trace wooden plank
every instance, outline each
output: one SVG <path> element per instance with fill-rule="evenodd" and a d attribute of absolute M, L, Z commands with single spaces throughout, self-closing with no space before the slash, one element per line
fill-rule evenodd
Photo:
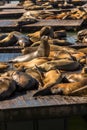
<path fill-rule="evenodd" d="M 65 27 L 76 27 L 81 26 L 84 20 L 58 20 L 55 19 L 51 20 L 41 20 L 38 22 L 37 23 L 24 25 L 23 27 L 32 27 L 45 26 L 52 26 Z"/>
<path fill-rule="evenodd" d="M 66 27 L 67 30 L 69 27 L 81 27 L 82 23 L 83 25 L 84 20 L 80 19 L 82 20 L 53 20 L 55 19 L 51 20 L 41 20 L 38 22 L 33 24 L 21 25 L 20 26 L 17 24 L 17 20 L 15 19 L 16 20 L 12 19 L 13 20 L 9 19 L 11 20 L 7 19 L 9 20 L 0 20 L 0 30 L 1 32 L 6 31 L 11 31 L 15 29 L 16 30 L 25 29 L 26 31 L 30 29 L 28 28 L 32 28 L 35 29 L 39 27 L 47 26 L 58 27 L 63 27 L 61 28 Z"/>
<path fill-rule="evenodd" d="M 8 4 L 6 4 L 2 6 L 0 6 L 0 9 L 23 9 L 23 7 L 21 6 L 17 6 L 19 5 L 12 3 L 14 4 L 10 3 Z"/>
<path fill-rule="evenodd" d="M 13 10 L 12 9 L 10 10 L 4 10 L 0 12 L 0 18 L 6 18 L 4 19 L 13 18 L 17 18 L 22 16 L 22 14 L 26 11 L 23 9 L 19 9 L 15 10 L 17 9 Z"/>

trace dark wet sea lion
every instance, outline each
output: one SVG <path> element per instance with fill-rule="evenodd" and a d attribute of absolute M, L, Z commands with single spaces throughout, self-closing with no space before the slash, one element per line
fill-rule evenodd
<path fill-rule="evenodd" d="M 10 62 L 20 62 L 29 61 L 35 58 L 40 57 L 46 57 L 44 56 L 48 57 L 50 52 L 50 47 L 48 41 L 48 37 L 44 36 L 45 37 L 42 37 L 41 41 L 42 39 L 42 41 L 40 45 L 36 51 L 29 54 L 24 55 L 22 56 L 18 56 L 18 57 L 14 59 L 9 61 Z"/>
<path fill-rule="evenodd" d="M 65 46 L 73 44 L 69 42 L 65 39 L 51 39 L 53 40 L 49 40 L 49 44 L 57 45 L 64 46 Z"/>
<path fill-rule="evenodd" d="M 31 41 L 30 41 L 29 37 L 19 32 L 15 31 L 12 32 L 12 33 L 17 39 L 17 44 L 18 44 L 23 47 L 26 47 L 31 45 Z"/>
<path fill-rule="evenodd" d="M 65 71 L 73 71 L 79 69 L 80 65 L 80 63 L 79 62 L 67 59 L 61 59 L 59 60 L 55 60 L 49 61 L 38 66 L 41 70 L 48 71 L 52 69 L 57 69 Z"/>
<path fill-rule="evenodd" d="M 0 35 L 0 40 L 2 40 L 8 36 L 8 34 L 3 34 L 5 33 L 1 34 Z"/>
<path fill-rule="evenodd" d="M 10 46 L 14 46 L 16 44 L 17 40 L 17 38 L 11 33 L 9 33 L 4 39 L 0 40 L 0 45 L 1 47 L 4 46 L 2 47 L 6 46 L 4 47 Z"/>
<path fill-rule="evenodd" d="M 43 86 L 43 82 L 41 73 L 35 68 L 36 69 L 26 69 L 26 73 L 29 75 L 30 75 L 37 80 L 39 84 L 39 88 L 41 88 Z"/>
<path fill-rule="evenodd" d="M 51 87 L 47 88 L 41 90 L 36 92 L 34 95 L 34 96 L 38 96 L 51 95 L 59 94 L 62 95 L 74 95 L 77 93 L 74 94 L 74 90 L 75 91 L 83 87 L 83 86 L 87 85 L 87 79 L 84 79 L 78 82 L 70 83 L 65 83 L 57 84 Z M 85 94 L 87 94 L 87 89 L 86 87 Z M 80 93 L 81 95 L 81 90 Z"/>
<path fill-rule="evenodd" d="M 17 90 L 20 91 L 25 90 L 29 90 L 38 89 L 38 81 L 30 75 L 27 74 L 23 72 L 18 71 L 14 71 L 16 72 L 12 72 L 14 73 L 11 75 L 14 81 L 16 82 L 17 86 Z"/>
<path fill-rule="evenodd" d="M 12 94 L 16 89 L 16 85 L 14 80 L 11 79 L 13 78 L 5 77 L 0 77 L 0 100 L 7 98 L 12 95 Z"/>
<path fill-rule="evenodd" d="M 54 34 L 54 38 L 56 39 L 57 38 L 66 37 L 66 31 L 64 30 L 57 30 L 59 31 L 55 31 Z"/>

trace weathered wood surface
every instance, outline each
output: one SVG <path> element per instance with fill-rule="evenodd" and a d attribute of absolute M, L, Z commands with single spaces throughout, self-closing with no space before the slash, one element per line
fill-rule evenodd
<path fill-rule="evenodd" d="M 18 6 L 17 4 L 8 3 L 10 4 L 6 4 L 2 6 L 0 6 L 0 9 L 23 9 L 23 7 L 22 6 Z"/>
<path fill-rule="evenodd" d="M 0 18 L 4 18 L 7 19 L 12 18 L 21 17 L 22 15 L 25 11 L 24 9 L 13 9 L 7 10 L 9 9 L 5 10 L 7 9 L 0 11 Z"/>
<path fill-rule="evenodd" d="M 15 29 L 16 30 L 25 29 L 26 31 L 32 28 L 37 29 L 35 28 L 46 26 L 59 27 L 63 27 L 61 28 L 66 27 L 68 27 L 65 29 L 68 29 L 70 27 L 81 27 L 81 25 L 82 25 L 84 20 L 41 20 L 38 22 L 33 24 L 21 25 L 20 26 L 17 24 L 17 20 L 15 19 L 16 20 L 12 19 L 13 20 L 9 19 L 11 20 L 7 19 L 9 20 L 0 20 L 0 30 L 1 32 L 6 31 L 11 31 Z"/>
<path fill-rule="evenodd" d="M 87 114 L 87 97 L 70 97 L 55 95 L 57 96 L 51 96 L 39 97 L 36 99 L 32 97 L 33 92 L 27 92 L 26 94 L 18 96 L 9 100 L 1 101 L 0 102 L 0 121 L 7 121 L 24 120 L 35 119 L 48 118 L 52 118 L 68 116 L 79 115 L 83 115 Z"/>
<path fill-rule="evenodd" d="M 55 19 L 51 20 L 41 20 L 41 21 L 34 24 L 30 24 L 23 26 L 26 27 L 35 26 L 33 27 L 38 26 L 49 26 L 47 25 L 52 26 L 62 26 L 67 27 L 65 26 L 69 27 L 67 26 L 73 26 L 71 27 L 76 26 L 81 26 L 84 20 L 58 20 Z"/>

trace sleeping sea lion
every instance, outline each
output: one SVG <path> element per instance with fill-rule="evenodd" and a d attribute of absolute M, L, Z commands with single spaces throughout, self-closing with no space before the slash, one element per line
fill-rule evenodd
<path fill-rule="evenodd" d="M 61 46 L 63 47 L 56 45 L 50 45 L 50 51 L 65 51 L 71 53 L 71 54 L 76 53 L 77 53 L 77 50 L 74 49 L 70 47 Z M 38 46 L 33 46 L 33 43 L 31 47 L 24 48 L 22 51 L 22 54 L 27 54 L 31 52 L 33 52 L 37 50 Z M 40 46 L 41 42 L 41 41 L 39 41 L 38 43 Z M 48 41 L 49 43 L 49 40 Z"/>
<path fill-rule="evenodd" d="M 53 59 L 49 57 L 37 57 L 39 58 L 35 58 L 30 61 L 24 62 L 15 63 L 14 65 L 16 68 L 20 68 L 24 67 L 25 69 L 28 68 L 26 69 L 30 68 L 33 68 L 36 64 L 37 66 L 49 61 Z"/>
<path fill-rule="evenodd" d="M 49 44 L 57 45 L 61 46 L 65 46 L 73 44 L 69 42 L 65 39 L 51 39 L 53 40 L 49 40 Z"/>
<path fill-rule="evenodd" d="M 8 71 L 0 76 L 4 77 L 8 77 L 12 78 L 15 82 L 17 87 L 15 88 L 19 91 L 26 90 L 31 90 L 39 88 L 38 87 L 38 81 L 30 75 L 24 72 L 12 70 Z"/>
<path fill-rule="evenodd" d="M 32 42 L 30 41 L 29 37 L 19 32 L 15 31 L 12 32 L 12 33 L 17 39 L 17 44 L 18 44 L 22 47 L 26 47 L 31 45 Z"/>
<path fill-rule="evenodd" d="M 15 82 L 12 78 L 8 77 L 0 77 L 0 100 L 7 98 L 12 95 L 12 93 L 16 90 L 16 86 Z"/>
<path fill-rule="evenodd" d="M 14 73 L 11 75 L 14 81 L 16 82 L 17 86 L 17 90 L 20 91 L 25 90 L 29 90 L 38 89 L 38 81 L 30 75 L 27 74 L 23 72 L 18 71 L 14 71 L 16 72 L 12 72 Z"/>
<path fill-rule="evenodd" d="M 61 82 L 62 80 L 62 75 L 59 70 L 51 70 L 49 71 L 45 73 L 44 72 L 42 76 L 43 80 L 43 85 L 44 83 L 43 88 L 47 88 L 54 85 L 55 84 L 57 84 Z"/>
<path fill-rule="evenodd" d="M 38 96 L 51 95 L 59 94 L 62 95 L 74 95 L 74 91 L 75 91 L 85 86 L 86 84 L 87 86 L 87 78 L 85 79 L 84 79 L 78 82 L 70 83 L 65 83 L 57 84 L 51 87 L 46 88 L 38 91 L 34 94 L 34 96 Z M 85 94 L 87 94 L 87 89 L 86 87 L 84 95 Z M 80 93 L 81 95 L 81 90 Z"/>
<path fill-rule="evenodd" d="M 66 37 L 66 31 L 64 30 L 57 30 L 59 31 L 55 31 L 54 34 L 54 38 L 56 39 L 57 38 Z"/>
<path fill-rule="evenodd" d="M 60 60 L 55 60 L 49 61 L 38 66 L 41 70 L 48 71 L 52 69 L 57 69 L 65 71 L 73 71 L 79 69 L 80 65 L 80 63 L 79 62 L 67 59 L 58 59 Z"/>
<path fill-rule="evenodd" d="M 48 37 L 47 36 L 43 36 L 41 40 L 42 40 L 41 44 L 40 45 L 36 51 L 29 54 L 24 55 L 22 56 L 18 56 L 18 57 L 14 59 L 9 61 L 10 62 L 20 62 L 29 61 L 35 58 L 40 57 L 46 57 L 44 56 L 48 57 L 50 52 L 50 47 L 48 43 Z"/>

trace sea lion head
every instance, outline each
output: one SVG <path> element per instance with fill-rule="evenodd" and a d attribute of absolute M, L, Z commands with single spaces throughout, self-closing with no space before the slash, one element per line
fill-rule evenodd
<path fill-rule="evenodd" d="M 44 35 L 49 36 L 49 38 L 53 38 L 54 37 L 54 33 L 52 27 L 48 26 L 47 27 L 43 27 L 40 31 L 40 37 L 42 37 Z"/>

